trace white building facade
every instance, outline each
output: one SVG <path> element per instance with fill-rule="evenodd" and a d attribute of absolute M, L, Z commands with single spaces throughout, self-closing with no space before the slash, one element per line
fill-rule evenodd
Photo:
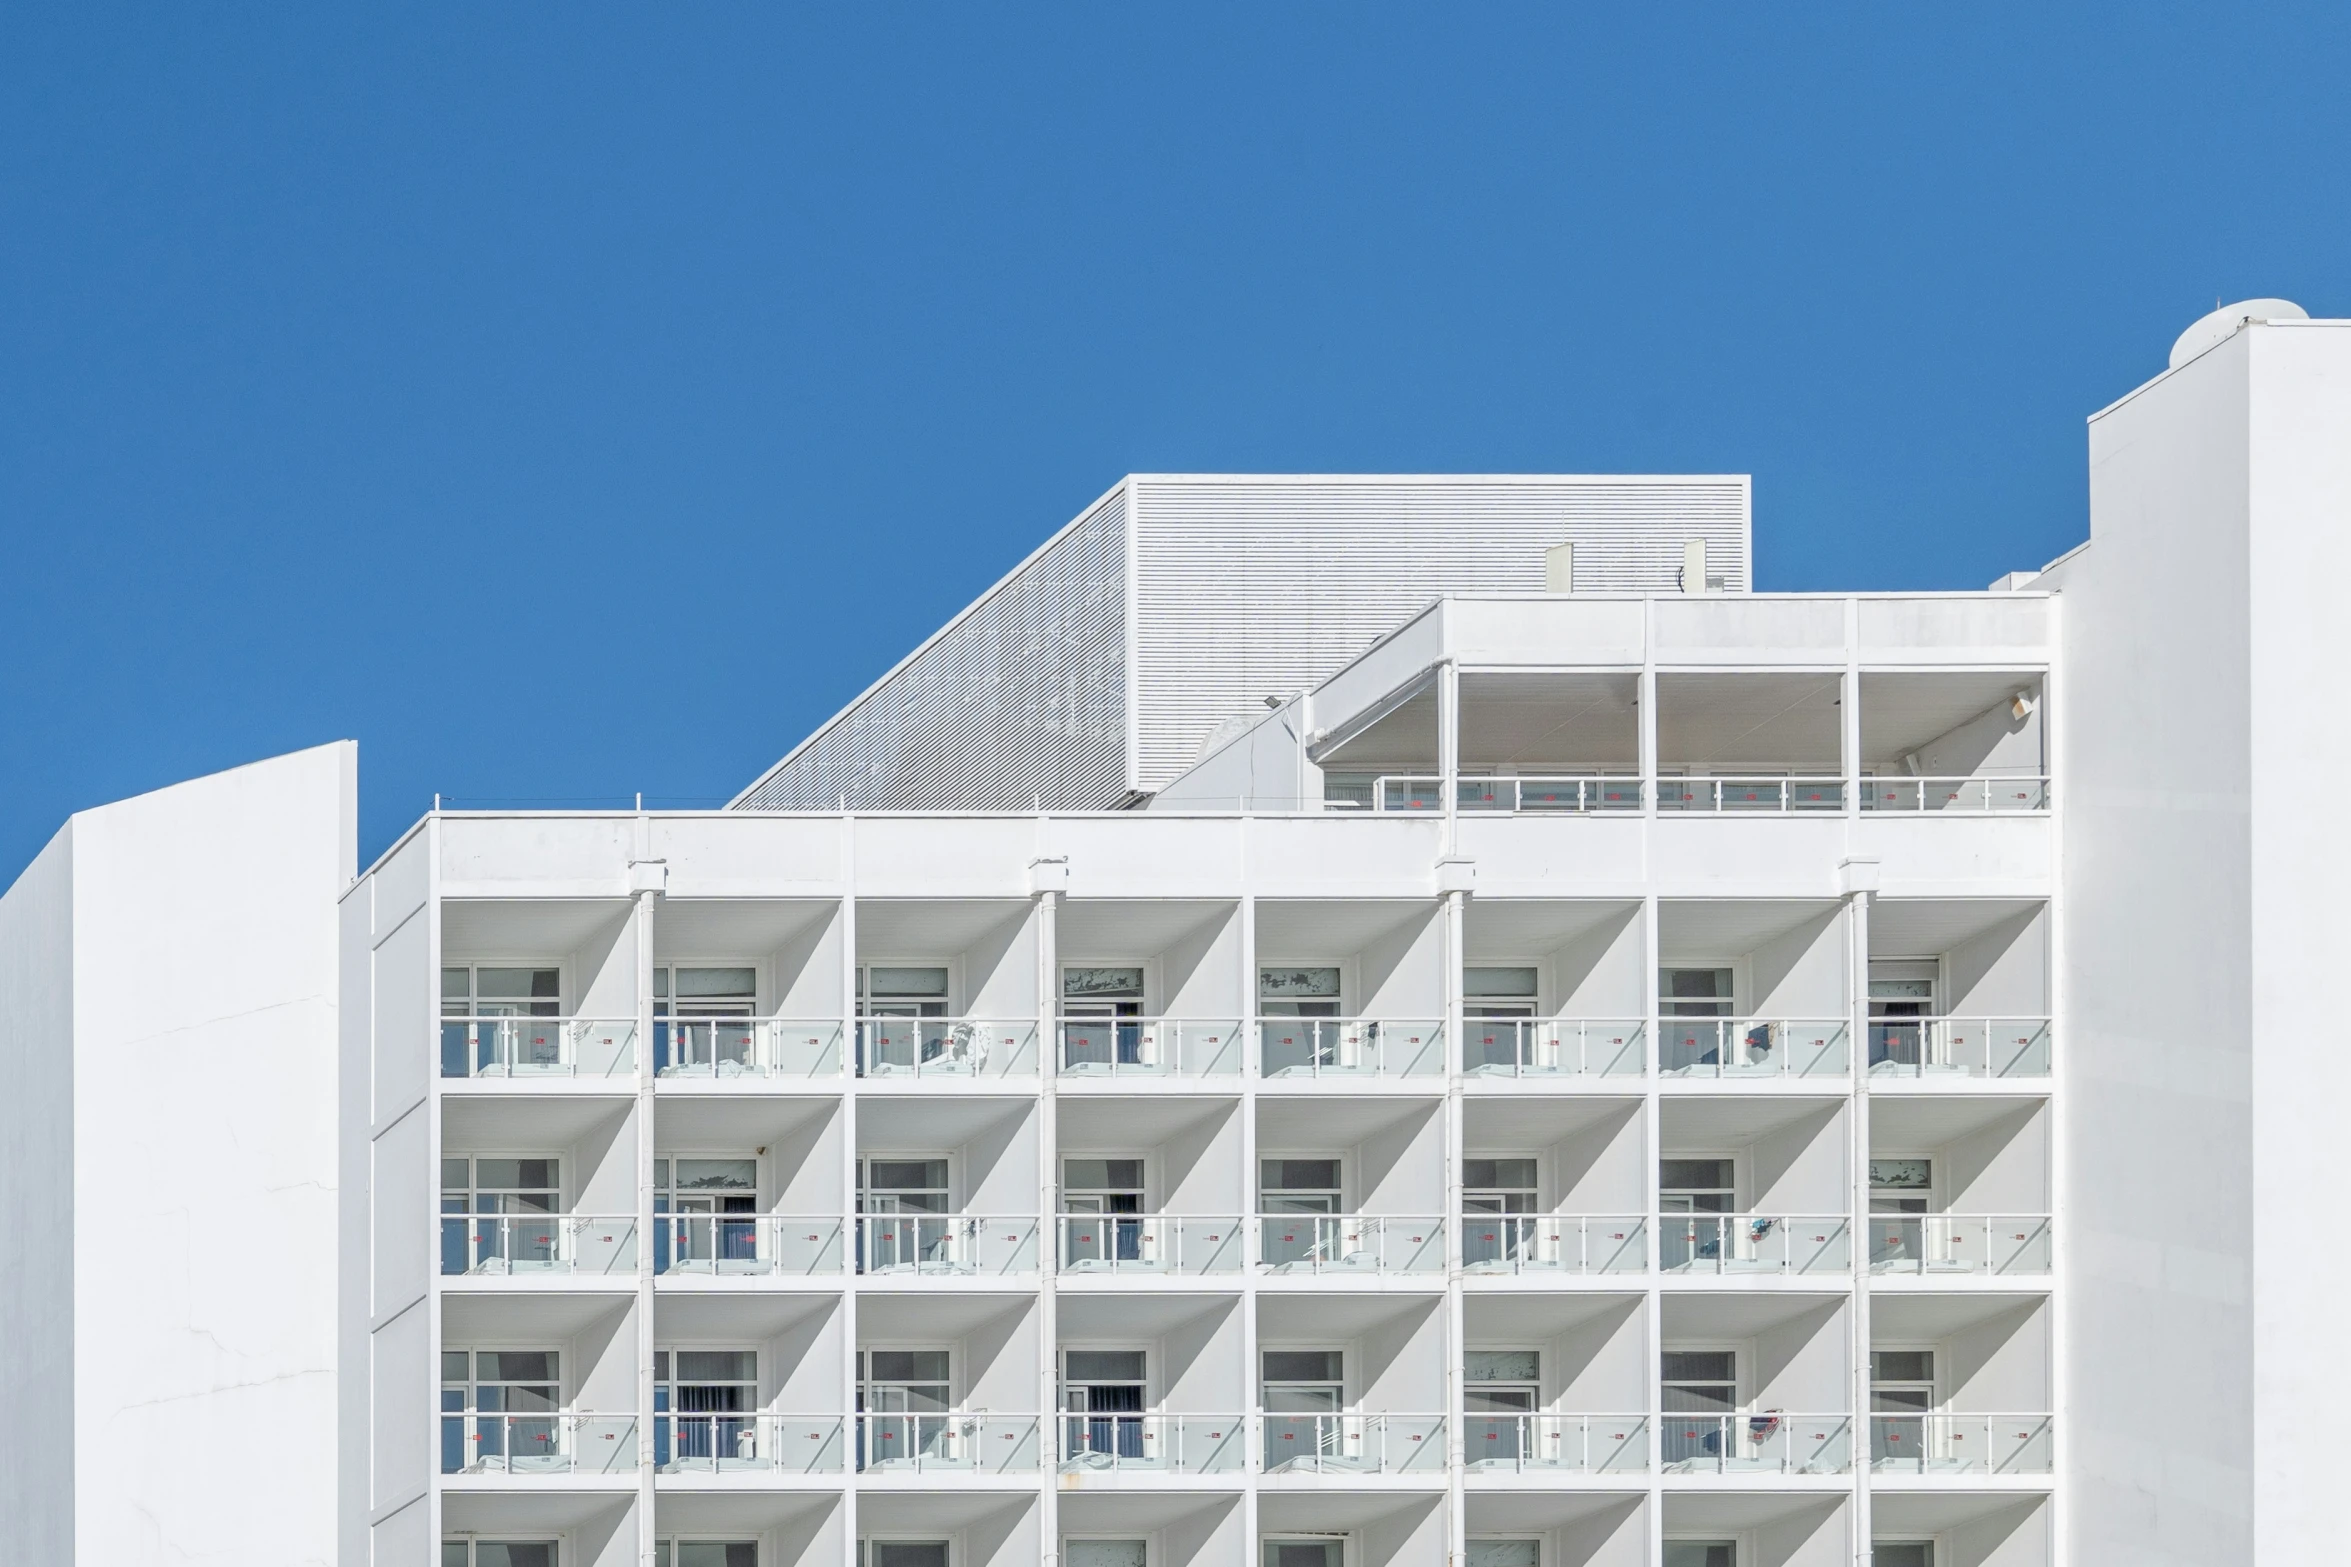
<path fill-rule="evenodd" d="M 337 1328 L 296 1461 L 335 1478 L 282 1536 L 262 1529 L 286 1471 L 235 1466 L 148 1551 L 90 1521 L 143 1476 L 29 1441 L 13 1529 L 46 1560 L 190 1560 L 250 1517 L 248 1561 L 531 1567 L 1947 1567 L 2325 1559 L 2336 1529 L 2301 1365 L 2343 1311 L 2322 1159 L 2347 1086 L 2322 1031 L 2293 1020 L 2331 954 L 2341 836 L 2282 792 L 2331 775 L 2331 599 L 2351 497 L 2351 328 L 2259 301 L 2191 330 L 2168 372 L 2093 420 L 2091 544 L 1981 594 L 1748 593 L 1744 480 L 1130 479 L 723 812 L 431 813 L 346 889 L 288 880 L 279 897 L 340 953 L 306 1036 L 313 1198 L 285 1290 Z M 1146 517 L 1228 518 L 1227 548 L 1347 553 L 1345 516 L 1466 516 L 1433 572 L 1488 572 L 1386 606 L 1334 576 L 1336 637 L 1248 629 L 1312 582 L 1243 583 L 1208 710 L 1135 678 L 1217 589 L 1156 566 Z M 78 1072 L 42 1104 L 107 1104 L 90 943 L 56 847 L 0 903 L 11 1049 L 70 1036 Z M 197 1352 L 100 1270 L 12 1289 L 12 1320 L 77 1345 L 72 1376 L 10 1335 L 9 1385 L 87 1404 L 92 1335 L 163 1376 Z M 56 1152 L 10 1127 L 11 1206 L 52 1237 L 165 1196 L 100 1182 L 77 1109 L 72 1191 L 37 1184 Z M 1007 649 L 1093 617 L 1052 702 L 1005 678 Z M 343 769 L 286 758 L 276 768 L 349 840 Z M 1574 511 L 1630 495 L 1653 509 L 1611 534 Z M 176 827 L 148 835 L 160 882 L 222 874 L 168 862 Z M 230 919 L 222 948 L 297 937 Z"/>

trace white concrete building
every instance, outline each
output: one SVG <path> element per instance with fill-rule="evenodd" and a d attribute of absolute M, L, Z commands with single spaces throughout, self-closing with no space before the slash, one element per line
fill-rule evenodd
<path fill-rule="evenodd" d="M 82 816 L 0 903 L 0 1017 L 20 1075 L 0 1177 L 38 1252 L 77 1260 L 11 1281 L 3 1376 L 24 1407 L 74 1407 L 72 1454 L 16 1422 L 5 1525 L 27 1559 L 627 1567 L 1973 1567 L 2330 1560 L 2329 1462 L 2298 1367 L 2344 1311 L 2322 1152 L 2351 1095 L 2311 1005 L 2338 934 L 2343 835 L 2300 804 L 2342 747 L 2330 608 L 2351 553 L 2351 327 L 2260 300 L 2197 323 L 2166 373 L 2093 419 L 2090 544 L 1986 593 L 1786 595 L 1747 592 L 1744 480 L 1130 479 L 723 812 L 431 813 L 349 885 L 349 750 L 307 753 Z M 1215 588 L 1152 561 L 1151 513 L 1236 517 L 1234 540 L 1345 559 L 1351 515 L 1456 507 L 1452 531 L 1502 536 L 1427 569 L 1491 575 L 1329 613 L 1352 640 L 1301 638 L 1314 572 L 1238 585 L 1208 713 L 1135 676 Z M 265 1270 L 229 1271 L 200 1335 L 92 1232 L 96 1212 L 141 1227 L 173 1213 L 224 1262 L 288 1232 Z M 276 1006 L 260 1068 L 142 1079 L 141 1046 Z M 224 1118 L 306 1129 L 268 1170 L 204 1135 Z M 131 1180 L 103 1151 L 121 1113 L 171 1172 Z M 1655 502 L 1637 526 L 1577 533 L 1577 507 L 1604 493 Z M 1026 687 L 1005 649 L 1058 644 L 1095 656 Z M 266 1372 L 228 1375 L 215 1342 L 273 1334 Z M 186 1389 L 168 1420 L 135 1395 Z"/>

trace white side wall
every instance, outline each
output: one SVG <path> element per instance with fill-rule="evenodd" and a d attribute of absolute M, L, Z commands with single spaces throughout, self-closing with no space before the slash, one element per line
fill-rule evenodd
<path fill-rule="evenodd" d="M 60 831 L 0 900 L 0 1054 L 9 1088 L 0 1095 L 0 1209 L 8 1225 L 14 1265 L 0 1271 L 0 1407 L 12 1417 L 0 1422 L 0 1559 L 66 1563 L 74 1560 L 74 1317 L 70 1270 L 36 1261 L 71 1257 L 75 1208 L 72 1182 L 74 1063 L 73 919 L 74 827 Z"/>
<path fill-rule="evenodd" d="M 328 1565 L 336 1560 L 337 898 L 355 871 L 356 746 L 341 742 L 221 773 L 76 816 L 73 828 L 73 1180 L 80 1222 L 69 1252 L 74 1300 L 74 1557 L 82 1567 L 145 1567 L 158 1562 Z"/>

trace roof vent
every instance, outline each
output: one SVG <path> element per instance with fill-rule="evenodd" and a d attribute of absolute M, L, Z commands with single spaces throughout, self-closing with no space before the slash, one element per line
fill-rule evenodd
<path fill-rule="evenodd" d="M 2175 342 L 2170 351 L 2168 367 L 2176 368 L 2226 340 L 2247 322 L 2278 320 L 2308 320 L 2307 312 L 2290 301 L 2274 298 L 2255 298 L 2223 306 L 2195 321 Z"/>

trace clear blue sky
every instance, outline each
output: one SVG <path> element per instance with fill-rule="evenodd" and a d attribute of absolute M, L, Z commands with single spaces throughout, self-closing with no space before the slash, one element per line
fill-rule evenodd
<path fill-rule="evenodd" d="M 2083 416 L 2160 368 L 2171 337 L 2218 298 L 2282 293 L 2319 314 L 2350 314 L 2351 25 L 2340 7 L 2029 6 L 1413 6 L 12 6 L 0 20 L 0 882 L 76 809 L 339 735 L 362 741 L 364 858 L 445 792 L 468 800 L 723 799 L 1126 470 L 1751 471 L 1761 588 L 1977 587 L 2083 536 Z"/>

